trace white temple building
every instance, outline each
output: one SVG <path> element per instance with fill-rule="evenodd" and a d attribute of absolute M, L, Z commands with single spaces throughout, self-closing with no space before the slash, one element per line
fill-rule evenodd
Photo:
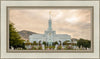
<path fill-rule="evenodd" d="M 57 41 L 60 45 L 60 41 L 59 43 L 60 40 L 62 45 L 64 41 L 69 40 L 67 41 L 71 42 L 71 36 L 67 34 L 56 34 L 56 31 L 52 30 L 52 25 L 51 14 L 50 17 L 48 21 L 48 29 L 43 33 L 45 34 L 33 34 L 29 36 L 29 40 L 32 44 L 34 40 L 35 41 L 37 42 L 41 41 L 41 43 L 44 41 L 48 43 L 49 46 L 52 46 L 52 43 Z"/>

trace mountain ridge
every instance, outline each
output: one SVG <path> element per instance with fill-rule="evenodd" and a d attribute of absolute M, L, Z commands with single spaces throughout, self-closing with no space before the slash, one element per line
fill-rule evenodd
<path fill-rule="evenodd" d="M 29 40 L 29 35 L 35 34 L 39 34 L 38 33 L 26 30 L 21 30 L 23 31 L 18 31 L 18 33 L 21 37 L 21 38 L 25 40 Z"/>

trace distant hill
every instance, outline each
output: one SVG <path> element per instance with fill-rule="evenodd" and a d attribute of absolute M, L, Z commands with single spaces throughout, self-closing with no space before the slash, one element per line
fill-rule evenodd
<path fill-rule="evenodd" d="M 29 39 L 29 35 L 36 34 L 37 34 L 37 33 L 25 30 L 20 31 L 18 32 L 19 34 L 22 38 L 22 39 L 27 40 Z"/>

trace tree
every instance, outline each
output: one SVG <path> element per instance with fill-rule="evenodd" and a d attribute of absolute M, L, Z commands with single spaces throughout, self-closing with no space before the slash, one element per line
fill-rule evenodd
<path fill-rule="evenodd" d="M 33 41 L 33 45 L 37 45 L 36 41 Z"/>
<path fill-rule="evenodd" d="M 55 45 L 59 43 L 57 42 L 56 40 Z"/>
<path fill-rule="evenodd" d="M 63 42 L 63 45 L 68 45 L 68 42 L 70 41 L 67 40 Z"/>
<path fill-rule="evenodd" d="M 90 40 L 86 40 L 81 38 L 81 39 L 77 41 L 77 45 L 80 49 L 81 46 L 86 48 L 86 49 L 91 47 L 91 41 Z"/>
<path fill-rule="evenodd" d="M 61 41 L 59 39 L 60 44 L 61 46 Z"/>
<path fill-rule="evenodd" d="M 57 40 L 56 42 L 53 42 L 54 47 L 57 43 L 58 44 Z"/>
<path fill-rule="evenodd" d="M 83 41 L 84 43 L 84 39 L 80 38 L 81 39 L 77 41 L 77 45 L 79 48 L 84 45 Z"/>
<path fill-rule="evenodd" d="M 11 46 L 15 48 L 14 49 L 19 47 L 24 48 L 25 48 L 24 40 L 23 39 L 22 41 L 20 36 L 14 27 L 14 25 L 15 24 L 11 23 L 9 25 L 9 48 L 11 48 Z"/>
<path fill-rule="evenodd" d="M 86 49 L 91 47 L 91 42 L 89 40 L 85 40 L 84 43 L 84 45 L 83 45 Z"/>
<path fill-rule="evenodd" d="M 44 40 L 42 44 L 46 45 L 46 42 Z"/>
<path fill-rule="evenodd" d="M 39 41 L 39 45 L 41 45 L 41 41 Z"/>

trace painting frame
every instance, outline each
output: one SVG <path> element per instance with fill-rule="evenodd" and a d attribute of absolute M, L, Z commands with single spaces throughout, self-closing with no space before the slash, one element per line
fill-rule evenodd
<path fill-rule="evenodd" d="M 10 52 L 13 53 L 20 53 L 22 51 L 17 51 L 15 52 Z M 100 2 L 99 0 L 89 0 L 90 1 L 96 1 Z M 43 51 L 39 52 L 37 53 L 43 53 Z M 6 51 L 9 52 L 11 51 L 8 51 L 8 47 Z M 77 51 L 74 51 L 74 53 L 77 53 Z M 79 0 L 74 0 L 76 1 L 81 1 Z M 53 53 L 51 51 L 48 53 Z M 61 0 L 57 0 L 55 1 L 59 1 Z M 69 0 L 65 0 L 63 1 L 67 1 Z M 0 46 L 0 50 L 1 52 L 1 48 Z M 56 53 L 56 52 L 52 51 L 55 53 Z M 46 0 L 41 0 L 44 1 Z M 8 46 L 8 41 L 7 44 Z M 93 49 L 92 52 L 93 54 Z M 84 58 L 87 59 L 89 58 Z M 24 0 L 26 1 L 28 0 Z M 87 1 L 89 1 L 87 0 L 85 0 Z M 8 36 L 7 38 L 9 38 Z M 69 51 L 68 53 L 70 53 Z M 81 51 L 80 53 L 82 53 Z M 12 0 L 12 1 L 13 1 L 14 0 Z M 33 1 L 34 0 L 32 0 L 32 1 Z M 38 0 L 38 1 L 39 1 L 40 0 Z M 49 1 L 50 0 L 48 0 L 48 1 Z M 2 2 L 2 1 L 1 0 L 1 2 Z M 100 6 L 100 5 L 99 4 L 99 6 Z M 14 5 L 14 7 L 15 7 L 15 6 Z M 36 5 L 36 7 L 37 7 L 37 6 Z M 43 7 L 43 6 L 42 5 L 42 7 Z M 7 6 L 7 8 L 8 8 L 8 7 Z M 0 28 L 1 28 L 1 27 L 0 26 Z M 0 32 L 0 34 L 1 34 L 1 33 Z M 100 40 L 99 39 L 99 41 L 100 41 Z M 0 42 L 1 42 L 1 41 L 0 40 Z M 100 45 L 100 42 L 99 43 Z M 93 45 L 92 44 L 92 46 L 93 46 Z M 25 52 L 25 51 L 24 50 L 24 52 Z M 87 51 L 86 50 L 86 52 L 87 52 Z M 99 52 L 100 52 L 100 51 L 99 50 Z M 27 53 L 27 52 L 26 51 L 26 53 Z M 57 53 L 58 53 L 59 52 L 57 52 Z M 61 51 L 61 53 L 62 53 L 62 52 Z M 79 52 L 78 51 L 78 53 L 79 53 Z M 0 53 L 0 55 L 1 55 L 1 54 Z M 40 57 L 40 59 L 41 59 L 41 58 Z M 51 59 L 51 58 L 50 57 L 50 59 Z M 63 58 L 62 57 L 62 59 L 63 59 Z M 67 59 L 67 58 L 66 57 L 66 59 Z M 73 1 L 73 0 L 72 0 L 72 1 Z"/>
<path fill-rule="evenodd" d="M 15 7 L 11 6 L 7 6 L 7 16 L 6 14 L 7 18 L 6 21 L 7 19 L 7 27 L 8 25 L 7 30 L 7 45 L 6 43 L 7 47 L 7 52 L 10 53 L 20 53 L 18 52 L 23 53 L 21 52 L 26 53 L 39 53 L 37 52 L 42 53 L 93 53 L 94 51 L 93 47 L 95 46 L 92 44 L 94 39 L 93 40 L 94 34 L 93 36 L 94 30 L 93 32 L 94 26 L 93 28 L 94 23 L 93 25 L 94 19 L 93 20 L 94 16 L 93 18 L 94 14 L 93 13 L 94 13 L 94 9 L 93 6 L 80 6 L 82 7 L 78 6 L 47 6 L 49 7 L 43 6 L 27 6 L 29 7 L 21 6 L 13 6 Z M 91 14 L 92 14 L 91 17 L 92 15 L 91 22 L 92 25 L 91 30 L 92 28 L 91 34 L 92 32 L 91 37 L 92 37 L 91 42 L 91 50 L 86 51 L 88 50 L 48 50 L 50 51 L 46 50 L 30 50 L 32 51 L 28 50 L 13 50 L 15 51 L 9 50 L 9 38 L 8 40 L 9 36 L 9 29 L 8 31 L 9 27 L 9 14 L 8 16 L 9 12 L 8 13 L 9 9 L 14 9 L 12 8 L 16 9 L 14 8 L 18 9 L 17 8 L 23 9 L 27 8 L 32 9 L 38 8 L 36 9 L 50 9 L 48 8 L 52 9 L 54 8 L 58 9 L 56 8 L 61 9 L 59 8 L 64 9 L 68 8 L 69 10 L 69 8 L 72 9 L 77 8 L 75 9 L 87 8 L 91 8 L 92 12 Z"/>

